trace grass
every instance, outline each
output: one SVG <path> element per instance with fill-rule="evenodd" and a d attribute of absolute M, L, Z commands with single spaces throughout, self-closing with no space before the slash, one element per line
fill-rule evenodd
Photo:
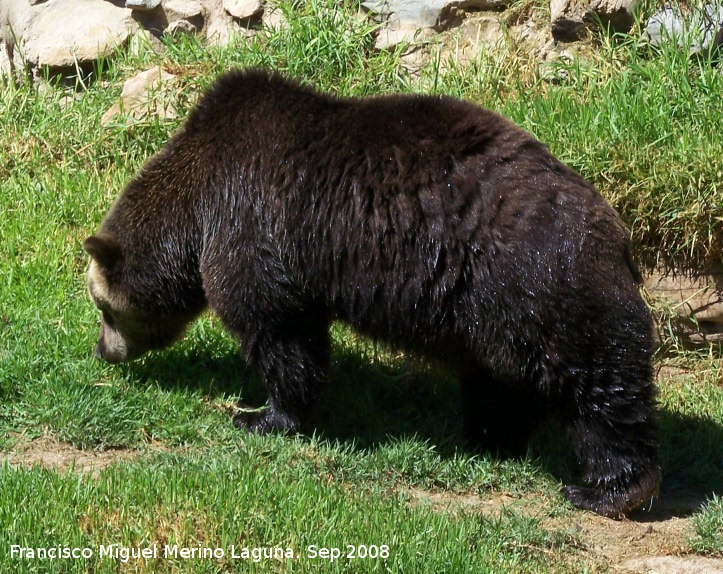
<path fill-rule="evenodd" d="M 14 543 L 24 548 L 53 547 L 90 548 L 93 554 L 89 559 L 50 562 L 66 572 L 116 572 L 122 561 L 101 556 L 101 547 L 115 544 L 129 548 L 158 546 L 158 559 L 131 559 L 130 569 L 141 572 L 296 571 L 344 572 L 403 571 L 411 564 L 418 572 L 445 571 L 451 564 L 466 571 L 543 572 L 558 565 L 553 550 L 574 548 L 569 534 L 541 529 L 539 520 L 509 511 L 495 519 L 470 513 L 460 516 L 409 505 L 406 497 L 371 482 L 355 488 L 319 465 L 329 447 L 297 440 L 292 448 L 279 442 L 270 450 L 268 441 L 249 440 L 242 447 L 224 448 L 198 455 L 163 455 L 144 462 L 115 467 L 94 478 L 62 475 L 46 470 L 22 471 L 6 468 L 0 494 L 5 504 L 0 512 L 0 522 L 4 525 L 0 543 L 5 549 Z M 241 559 L 244 548 L 290 548 L 295 559 Z M 165 548 L 176 545 L 182 548 L 210 548 L 218 552 L 213 559 L 184 559 L 166 554 Z M 345 558 L 314 558 L 312 547 L 341 549 Z M 348 558 L 350 544 L 358 552 L 374 548 L 375 557 Z M 22 565 L 22 560 L 9 560 L 5 564 Z M 41 496 L 45 502 L 42 506 L 34 502 Z"/>
<path fill-rule="evenodd" d="M 694 550 L 700 552 L 718 556 L 723 556 L 723 500 L 719 497 L 714 495 L 708 502 L 704 509 L 696 516 L 694 521 L 695 529 L 695 535 L 691 544 Z"/>
<path fill-rule="evenodd" d="M 235 343 L 211 316 L 204 316 L 174 348 L 122 367 L 106 365 L 91 357 L 99 319 L 86 294 L 84 276 L 88 261 L 81 247 L 129 178 L 183 121 L 150 119 L 100 128 L 100 117 L 118 99 L 123 81 L 142 69 L 159 65 L 179 76 L 178 88 L 169 98 L 184 111 L 219 72 L 234 66 L 265 66 L 286 71 L 326 90 L 350 96 L 407 91 L 449 93 L 497 109 L 547 142 L 556 154 L 597 184 L 631 226 L 639 257 L 691 269 L 722 259 L 723 233 L 720 162 L 723 77 L 708 59 L 688 60 L 671 48 L 654 51 L 629 38 L 602 39 L 591 57 L 553 66 L 555 81 L 511 41 L 499 52 L 483 54 L 465 69 L 437 57 L 415 77 L 399 66 L 400 53 L 373 51 L 373 25 L 347 10 L 316 0 L 295 6 L 282 5 L 290 27 L 262 33 L 223 49 L 206 49 L 193 37 L 170 38 L 159 55 L 144 44 L 108 60 L 81 86 L 5 86 L 0 89 L 0 373 L 0 450 L 8 451 L 47 436 L 85 450 L 134 449 L 138 459 L 115 464 L 95 474 L 4 466 L 0 471 L 0 570 L 51 572 L 399 571 L 580 572 L 605 570 L 576 534 L 549 519 L 574 515 L 557 492 L 561 483 L 577 476 L 570 452 L 554 429 L 545 429 L 534 441 L 526 461 L 505 461 L 471 455 L 461 445 L 455 381 L 443 372 L 365 340 L 339 325 L 334 327 L 333 398 L 321 406 L 315 437 L 254 437 L 233 430 L 229 418 L 237 398 L 264 399 L 259 382 L 240 358 Z M 695 516 L 691 551 L 720 556 L 723 476 L 723 380 L 720 353 L 660 357 L 661 377 L 661 420 L 665 479 L 663 495 L 709 500 Z M 223 559 L 100 559 L 98 547 L 115 543 L 125 547 L 172 544 L 225 549 Z M 440 509 L 414 492 L 451 497 L 505 495 L 525 501 L 522 506 L 488 514 L 455 503 Z M 12 543 L 29 547 L 89 547 L 94 553 L 89 560 L 19 561 L 9 554 Z M 346 545 L 389 546 L 388 558 L 323 560 L 307 557 L 307 546 L 342 547 Z M 236 547 L 292 547 L 296 559 L 256 561 L 227 556 Z"/>

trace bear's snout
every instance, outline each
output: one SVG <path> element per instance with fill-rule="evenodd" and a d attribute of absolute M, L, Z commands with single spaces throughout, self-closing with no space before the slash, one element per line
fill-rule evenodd
<path fill-rule="evenodd" d="M 101 331 L 95 348 L 94 355 L 96 358 L 113 364 L 128 361 L 135 357 L 139 353 L 133 353 L 125 339 L 117 332 L 109 326 L 103 321 L 101 327 Z"/>
<path fill-rule="evenodd" d="M 126 357 L 116 352 L 110 352 L 102 340 L 98 342 L 95 348 L 94 355 L 96 359 L 103 360 L 109 363 L 113 364 L 123 362 L 126 358 Z"/>

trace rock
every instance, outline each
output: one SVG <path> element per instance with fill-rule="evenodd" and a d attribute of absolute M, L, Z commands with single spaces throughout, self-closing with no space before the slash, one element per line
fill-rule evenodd
<path fill-rule="evenodd" d="M 539 71 L 541 79 L 552 84 L 560 84 L 566 82 L 569 78 L 568 66 L 572 64 L 576 59 L 575 54 L 570 51 L 563 48 L 565 44 L 561 44 L 553 39 L 550 40 L 535 50 L 535 55 L 536 59 L 539 63 Z"/>
<path fill-rule="evenodd" d="M 260 0 L 223 0 L 223 9 L 235 18 L 242 20 L 246 20 L 260 14 L 263 10 L 263 6 Z"/>
<path fill-rule="evenodd" d="M 3 40 L 0 44 L 0 79 L 9 78 L 12 80 L 15 68 L 15 64 L 11 59 L 13 55 L 10 51 L 8 46 Z"/>
<path fill-rule="evenodd" d="M 422 69 L 430 65 L 433 58 L 440 68 L 463 68 L 478 59 L 481 53 L 486 53 L 485 62 L 489 57 L 501 64 L 506 59 L 504 55 L 512 49 L 532 65 L 534 61 L 540 64 L 541 73 L 545 66 L 557 69 L 562 67 L 551 64 L 560 60 L 571 61 L 574 57 L 570 50 L 578 54 L 579 48 L 555 42 L 551 35 L 548 18 L 536 13 L 534 17 L 516 17 L 507 11 L 500 13 L 485 11 L 467 13 L 463 22 L 459 27 L 442 33 L 430 44 L 418 41 L 409 44 L 400 58 L 400 63 L 412 76 L 419 76 Z M 432 34 L 431 29 L 424 29 L 417 32 Z M 382 31 L 387 34 L 394 32 Z"/>
<path fill-rule="evenodd" d="M 379 33 L 375 41 L 375 48 L 379 50 L 391 50 L 396 46 L 402 44 L 411 44 L 424 41 L 433 35 L 433 31 L 430 29 L 418 28 L 406 26 L 400 27 L 394 27 L 389 25 L 380 29 Z"/>
<path fill-rule="evenodd" d="M 489 15 L 466 22 L 461 26 L 462 32 L 476 48 L 489 47 L 495 47 L 501 44 L 505 38 L 505 33 L 500 18 L 495 15 Z"/>
<path fill-rule="evenodd" d="M 164 33 L 174 37 L 181 35 L 191 35 L 197 33 L 201 28 L 191 22 L 187 20 L 176 20 L 168 25 Z"/>
<path fill-rule="evenodd" d="M 279 30 L 285 27 L 288 23 L 283 11 L 279 8 L 266 6 L 263 11 L 262 22 L 263 26 L 273 30 Z"/>
<path fill-rule="evenodd" d="M 145 11 L 150 11 L 155 9 L 161 4 L 161 0 L 126 0 L 125 4 L 126 8 L 134 10 Z"/>
<path fill-rule="evenodd" d="M 200 1 L 196 0 L 163 0 L 161 5 L 166 26 L 162 33 L 177 37 L 180 34 L 191 34 L 202 31 L 205 23 L 204 14 L 204 8 Z"/>
<path fill-rule="evenodd" d="M 204 31 L 209 44 L 222 45 L 228 43 L 233 36 L 244 32 L 233 17 L 223 9 L 224 0 L 55 0 L 36 4 L 30 0 L 0 0 L 0 75 L 14 75 L 14 70 L 26 68 L 35 73 L 39 67 L 62 68 L 89 63 L 125 44 L 136 35 L 143 35 L 153 43 L 166 33 L 173 35 Z M 252 8 L 260 21 L 262 11 L 258 0 Z M 278 16 L 275 21 L 280 25 L 283 16 Z M 238 7 L 241 2 L 231 3 Z"/>
<path fill-rule="evenodd" d="M 102 117 L 101 125 L 105 126 L 117 120 L 119 115 L 127 125 L 152 115 L 165 119 L 174 119 L 177 115 L 175 108 L 169 103 L 167 93 L 169 88 L 176 80 L 175 76 L 158 68 L 153 68 L 140 73 L 124 83 L 120 101 L 112 106 Z"/>
<path fill-rule="evenodd" d="M 23 69 L 22 54 L 16 49 L 16 41 L 24 36 L 31 19 L 32 7 L 29 1 L 23 0 L 0 0 L 0 76 L 9 76 L 14 82 L 16 73 Z"/>
<path fill-rule="evenodd" d="M 723 264 L 707 275 L 695 278 L 677 273 L 664 273 L 660 271 L 653 271 L 645 277 L 645 288 L 654 299 L 663 298 L 668 302 L 666 306 L 672 308 L 681 320 L 676 326 L 679 334 L 692 343 L 698 343 L 716 340 L 723 340 Z"/>
<path fill-rule="evenodd" d="M 236 20 L 223 8 L 223 0 L 203 0 L 203 4 L 205 19 L 205 32 L 206 38 L 209 44 L 219 46 L 227 45 L 235 35 L 247 33 L 238 25 Z"/>
<path fill-rule="evenodd" d="M 508 4 L 510 0 L 463 0 L 459 1 L 441 0 L 363 0 L 362 7 L 375 15 L 378 20 L 387 22 L 386 29 L 381 30 L 377 43 L 377 48 L 390 48 L 402 42 L 413 42 L 423 38 L 433 31 L 440 32 L 460 25 L 464 18 L 465 11 L 470 10 L 502 8 Z M 425 30 L 420 36 L 418 30 Z"/>
<path fill-rule="evenodd" d="M 203 18 L 204 10 L 202 3 L 198 0 L 163 0 L 162 7 L 169 23 L 178 20 L 191 20 L 199 17 Z"/>
<path fill-rule="evenodd" d="M 13 26 L 16 42 L 25 62 L 35 68 L 45 66 L 52 68 L 59 68 L 91 62 L 125 44 L 131 35 L 138 30 L 138 26 L 131 17 L 131 11 L 108 2 L 93 0 L 64 0 L 37 5 L 22 14 L 28 19 Z M 16 7 L 27 4 L 29 0 L 12 0 Z"/>
<path fill-rule="evenodd" d="M 61 99 L 58 101 L 59 109 L 64 110 L 71 106 L 74 103 L 82 99 L 83 97 L 83 92 L 77 92 L 72 95 L 66 95 L 60 98 Z"/>
<path fill-rule="evenodd" d="M 509 33 L 512 40 L 515 44 L 524 48 L 526 52 L 533 56 L 536 61 L 544 64 L 559 60 L 559 55 L 566 51 L 552 37 L 549 25 L 543 21 L 538 22 L 533 19 L 526 19 L 517 24 L 508 28 Z"/>
<path fill-rule="evenodd" d="M 701 53 L 708 53 L 718 48 L 723 42 L 723 6 L 719 5 L 709 4 L 702 7 L 696 7 L 692 4 L 689 12 L 684 14 L 679 7 L 667 6 L 655 13 L 649 20 L 645 29 L 645 34 L 653 46 L 661 46 L 669 38 L 675 39 L 680 48 L 689 50 L 690 54 Z"/>
<path fill-rule="evenodd" d="M 664 296 L 677 306 L 679 313 L 701 320 L 716 322 L 723 324 L 723 268 L 719 268 L 709 275 L 697 278 L 691 278 L 686 275 L 656 271 L 649 274 L 645 281 L 646 288 L 653 296 Z"/>
<path fill-rule="evenodd" d="M 629 32 L 635 23 L 634 15 L 637 9 L 637 0 L 592 0 L 591 11 L 605 27 L 609 26 L 612 31 L 619 32 Z"/>
<path fill-rule="evenodd" d="M 450 15 L 458 10 L 493 9 L 506 6 L 510 0 L 463 0 L 459 1 L 441 0 L 363 0 L 362 5 L 365 9 L 382 18 L 388 20 L 393 27 L 398 28 L 403 26 L 421 28 L 434 28 L 440 31 L 445 29 L 445 22 L 451 20 Z"/>
<path fill-rule="evenodd" d="M 637 0 L 551 0 L 550 5 L 552 34 L 557 41 L 574 41 L 583 39 L 588 35 L 590 29 L 600 23 L 618 32 L 628 32 L 634 24 L 634 14 L 637 4 Z"/>
<path fill-rule="evenodd" d="M 143 29 L 149 32 L 155 38 L 159 39 L 165 34 L 176 36 L 180 34 L 191 34 L 202 31 L 205 25 L 205 8 L 199 0 L 162 0 L 158 8 L 153 10 L 134 11 L 133 16 Z"/>

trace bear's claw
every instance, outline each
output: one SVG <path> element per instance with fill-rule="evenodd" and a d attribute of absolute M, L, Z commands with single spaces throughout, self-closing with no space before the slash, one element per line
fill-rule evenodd
<path fill-rule="evenodd" d="M 624 489 L 617 485 L 597 488 L 572 486 L 563 487 L 562 492 L 563 496 L 576 507 L 594 512 L 599 515 L 618 519 L 648 502 L 658 495 L 661 476 L 660 468 L 654 468 L 645 477 Z"/>
<path fill-rule="evenodd" d="M 284 433 L 294 433 L 299 431 L 299 425 L 292 418 L 287 415 L 281 414 L 271 406 L 267 406 L 260 408 L 253 408 L 249 407 L 240 401 L 237 405 L 238 410 L 233 417 L 233 423 L 236 428 L 243 429 L 260 434 L 266 434 L 271 432 Z"/>

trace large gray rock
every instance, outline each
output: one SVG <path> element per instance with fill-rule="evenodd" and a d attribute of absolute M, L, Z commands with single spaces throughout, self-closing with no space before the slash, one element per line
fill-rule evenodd
<path fill-rule="evenodd" d="M 690 54 L 707 52 L 717 49 L 723 42 L 723 4 L 719 2 L 697 7 L 693 6 L 684 14 L 679 7 L 667 6 L 655 13 L 649 20 L 646 26 L 645 34 L 653 46 L 661 46 L 670 38 L 674 40 L 680 48 L 689 50 Z"/>
<path fill-rule="evenodd" d="M 10 52 L 19 51 L 25 63 L 34 68 L 45 66 L 59 68 L 91 62 L 124 44 L 139 27 L 133 19 L 130 10 L 105 1 L 93 0 L 52 0 L 31 6 L 30 0 L 0 0 L 0 28 L 4 42 L 10 46 Z"/>
<path fill-rule="evenodd" d="M 224 8 L 224 1 L 238 14 L 242 3 L 224 0 L 7 0 L 0 0 L 0 75 L 11 75 L 27 66 L 32 74 L 41 67 L 60 68 L 92 62 L 126 44 L 133 35 L 149 35 L 152 40 L 166 34 L 205 32 L 206 39 L 213 44 L 226 44 L 237 34 L 245 33 L 237 21 Z M 260 5 L 257 1 L 252 8 L 260 16 Z"/>
<path fill-rule="evenodd" d="M 508 5 L 509 0 L 364 0 L 361 5 L 367 10 L 376 15 L 378 19 L 387 22 L 386 28 L 381 31 L 377 41 L 377 48 L 387 48 L 402 42 L 413 42 L 425 37 L 434 31 L 441 32 L 462 23 L 465 10 L 482 9 L 494 9 Z"/>

